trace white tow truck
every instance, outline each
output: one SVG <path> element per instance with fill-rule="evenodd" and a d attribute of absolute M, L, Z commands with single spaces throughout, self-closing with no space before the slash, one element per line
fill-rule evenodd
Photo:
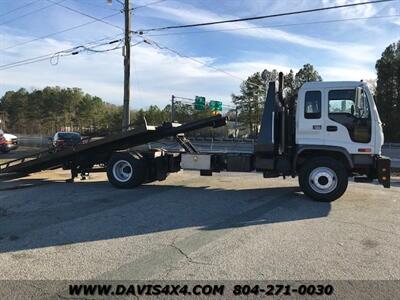
<path fill-rule="evenodd" d="M 353 177 L 355 182 L 371 182 L 376 180 L 386 188 L 390 188 L 390 159 L 381 156 L 381 149 L 384 141 L 382 125 L 375 103 L 366 83 L 360 82 L 308 82 L 303 85 L 296 96 L 289 99 L 284 96 L 283 75 L 281 72 L 278 82 L 269 82 L 260 131 L 253 153 L 200 153 L 190 144 L 176 158 L 180 163 L 180 167 L 173 170 L 164 167 L 165 172 L 174 172 L 180 169 L 199 170 L 201 175 L 210 176 L 214 172 L 228 171 L 249 172 L 257 171 L 262 172 L 265 178 L 277 177 L 298 176 L 300 186 L 305 194 L 318 201 L 333 201 L 341 197 L 347 188 L 349 178 Z M 109 181 L 115 186 L 124 188 L 141 184 L 134 179 L 139 174 L 146 173 L 151 160 L 146 160 L 144 155 L 133 155 L 125 152 L 125 160 L 118 153 L 118 159 L 111 160 L 107 167 Z M 141 179 L 147 177 L 140 175 Z"/>
<path fill-rule="evenodd" d="M 158 127 L 148 126 L 112 135 L 100 140 L 81 145 L 52 154 L 38 153 L 31 157 L 25 157 L 18 160 L 0 164 L 0 174 L 15 173 L 25 174 L 51 168 L 61 167 L 71 169 L 72 181 L 79 173 L 84 177 L 91 172 L 106 171 L 109 182 L 117 188 L 133 188 L 143 183 L 166 179 L 169 173 L 177 172 L 182 169 L 199 170 L 201 175 L 210 176 L 215 172 L 227 171 L 236 172 L 261 172 L 265 178 L 285 176 L 298 177 L 300 186 L 305 194 L 318 201 L 334 201 L 343 195 L 347 188 L 349 178 L 353 177 L 355 182 L 371 182 L 376 180 L 386 188 L 390 188 L 390 159 L 380 155 L 384 139 L 382 126 L 374 100 L 366 84 L 362 82 L 309 82 L 304 84 L 295 97 L 284 97 L 283 73 L 279 73 L 279 82 L 269 82 L 259 135 L 253 153 L 222 153 L 200 152 L 185 137 L 183 133 L 209 126 L 217 127 L 226 125 L 226 118 L 219 116 L 211 117 L 184 124 L 166 123 Z M 183 148 L 179 152 L 162 149 L 131 150 L 133 146 L 143 145 L 173 135 Z"/>

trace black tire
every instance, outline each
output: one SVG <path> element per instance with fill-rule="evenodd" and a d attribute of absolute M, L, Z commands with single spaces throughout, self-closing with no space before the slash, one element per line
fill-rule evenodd
<path fill-rule="evenodd" d="M 138 155 L 125 152 L 118 153 L 114 153 L 107 164 L 107 176 L 110 183 L 114 186 L 118 188 L 132 188 L 136 187 L 140 185 L 145 181 L 146 177 L 146 164 L 144 158 Z"/>
<path fill-rule="evenodd" d="M 326 202 L 331 202 L 341 197 L 347 189 L 348 183 L 348 172 L 345 165 L 341 161 L 328 157 L 318 157 L 309 159 L 301 168 L 299 172 L 299 184 L 303 192 L 308 196 L 317 201 Z"/>

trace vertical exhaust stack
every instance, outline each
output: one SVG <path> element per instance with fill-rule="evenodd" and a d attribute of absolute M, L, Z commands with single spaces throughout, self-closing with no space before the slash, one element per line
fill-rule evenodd
<path fill-rule="evenodd" d="M 278 99 L 281 105 L 280 109 L 279 118 L 280 123 L 279 138 L 279 154 L 281 154 L 285 153 L 286 145 L 286 109 L 283 96 L 284 82 L 284 77 L 282 71 L 281 73 L 280 71 L 279 76 L 278 98 Z"/>
<path fill-rule="evenodd" d="M 283 107 L 284 104 L 283 94 L 284 84 L 284 77 L 283 72 L 281 72 L 279 73 L 278 82 L 278 97 L 279 101 Z"/>

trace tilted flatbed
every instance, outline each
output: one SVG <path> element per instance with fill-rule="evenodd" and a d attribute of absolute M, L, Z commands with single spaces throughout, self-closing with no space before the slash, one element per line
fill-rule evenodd
<path fill-rule="evenodd" d="M 183 124 L 167 123 L 157 127 L 145 125 L 135 129 L 111 135 L 104 138 L 83 144 L 79 144 L 74 147 L 51 153 L 48 151 L 39 152 L 0 164 L 0 175 L 13 174 L 19 175 L 32 173 L 50 169 L 60 168 L 71 169 L 73 177 L 80 173 L 90 172 L 93 166 L 97 164 L 106 164 L 114 152 L 124 150 L 168 137 L 175 136 L 190 131 L 207 127 L 217 127 L 225 125 L 226 119 L 220 115 L 207 118 Z"/>

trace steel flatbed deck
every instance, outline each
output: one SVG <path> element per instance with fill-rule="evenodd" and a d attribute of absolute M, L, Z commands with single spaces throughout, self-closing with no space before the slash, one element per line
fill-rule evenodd
<path fill-rule="evenodd" d="M 113 153 L 119 151 L 142 145 L 168 137 L 172 137 L 187 132 L 207 127 L 216 127 L 223 126 L 227 123 L 224 117 L 218 115 L 183 124 L 171 123 L 165 123 L 159 127 L 145 125 L 135 129 L 111 135 L 101 139 L 84 144 L 80 144 L 74 147 L 51 153 L 47 151 L 40 152 L 27 156 L 4 163 L 0 164 L 0 175 L 7 174 L 28 174 L 48 169 L 53 169 L 62 167 L 73 171 L 73 178 L 80 172 L 87 171 L 97 164 L 105 164 Z"/>

